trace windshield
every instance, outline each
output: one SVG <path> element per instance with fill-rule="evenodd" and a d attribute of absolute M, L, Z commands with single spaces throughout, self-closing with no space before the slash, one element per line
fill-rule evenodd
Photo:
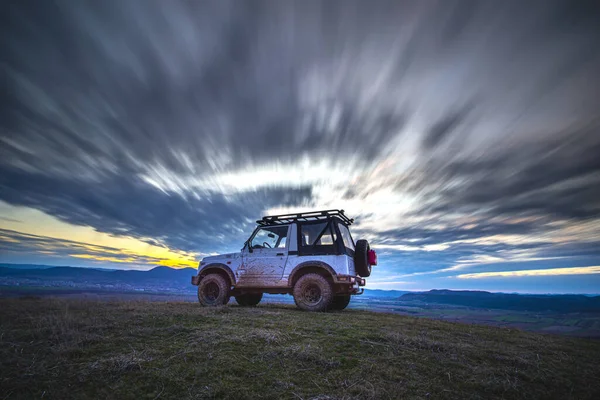
<path fill-rule="evenodd" d="M 343 240 L 345 247 L 354 251 L 355 249 L 354 243 L 352 238 L 348 229 L 344 224 L 338 223 L 338 227 L 340 231 L 341 236 Z"/>

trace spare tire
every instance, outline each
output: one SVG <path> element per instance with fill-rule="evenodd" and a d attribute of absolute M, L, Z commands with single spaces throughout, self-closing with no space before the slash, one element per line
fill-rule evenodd
<path fill-rule="evenodd" d="M 369 244 L 367 240 L 361 239 L 356 242 L 354 260 L 356 273 L 362 277 L 369 277 L 371 273 L 371 266 L 368 260 L 368 253 L 370 249 Z"/>

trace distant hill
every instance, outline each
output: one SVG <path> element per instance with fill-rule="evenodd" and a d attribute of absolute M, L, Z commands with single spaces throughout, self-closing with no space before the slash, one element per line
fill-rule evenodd
<path fill-rule="evenodd" d="M 402 296 L 403 294 L 410 293 L 409 291 L 391 290 L 369 289 L 365 289 L 363 296 L 368 297 L 379 297 L 392 298 Z"/>
<path fill-rule="evenodd" d="M 0 278 L 5 286 L 44 286 L 82 289 L 134 291 L 148 291 L 153 293 L 192 294 L 197 290 L 191 283 L 191 277 L 197 273 L 193 268 L 176 269 L 164 266 L 159 266 L 147 271 L 129 270 L 109 270 L 75 267 L 57 267 L 29 264 L 24 265 L 14 264 L 0 264 Z M 600 296 L 572 295 L 528 295 L 479 291 L 432 290 L 427 292 L 409 292 L 397 290 L 388 290 L 366 289 L 363 295 L 356 298 L 355 302 L 379 304 L 380 302 L 419 303 L 460 306 L 481 309 L 495 309 L 517 311 L 541 312 L 548 311 L 564 313 L 581 312 L 600 312 Z M 291 299 L 276 297 L 278 301 L 291 301 Z"/>
<path fill-rule="evenodd" d="M 147 271 L 129 270 L 105 270 L 89 268 L 73 267 L 56 267 L 33 269 L 21 269 L 0 267 L 0 276 L 21 276 L 44 277 L 83 278 L 133 281 L 150 278 L 155 279 L 178 279 L 185 276 L 189 282 L 192 275 L 196 273 L 196 269 L 190 268 L 178 269 L 160 266 Z"/>
<path fill-rule="evenodd" d="M 58 267 L 44 265 L 22 264 L 0 264 L 0 277 L 11 277 L 43 280 L 48 279 L 71 281 L 78 283 L 89 283 L 108 284 L 125 283 L 141 287 L 148 286 L 155 287 L 162 283 L 169 283 L 173 285 L 179 285 L 190 291 L 195 291 L 191 283 L 191 276 L 196 274 L 196 269 L 190 268 L 176 269 L 163 266 L 156 267 L 148 271 L 126 270 L 115 270 L 91 268 L 71 267 L 62 266 Z M 393 290 L 366 289 L 363 297 L 397 298 L 404 294 L 410 292 L 405 291 Z"/>
<path fill-rule="evenodd" d="M 492 293 L 484 291 L 463 291 L 441 290 L 432 290 L 427 292 L 409 293 L 403 294 L 398 300 L 403 301 L 416 301 L 428 303 L 466 306 L 476 308 L 482 308 L 524 311 L 585 312 L 600 312 L 600 296 L 572 295 L 529 295 L 498 293 Z"/>
<path fill-rule="evenodd" d="M 33 283 L 37 282 L 44 283 L 51 281 L 70 286 L 84 286 L 97 285 L 105 288 L 115 286 L 123 288 L 128 288 L 158 290 L 195 291 L 191 283 L 191 278 L 197 271 L 192 268 L 177 269 L 160 266 L 147 271 L 127 270 L 105 270 L 75 267 L 57 267 L 30 269 L 24 269 L 0 267 L 0 277 L 10 278 L 27 283 Z"/>
<path fill-rule="evenodd" d="M 69 268 L 82 268 L 95 270 L 108 271 L 114 271 L 119 269 L 111 268 L 103 268 L 83 267 L 61 266 L 54 265 L 36 264 L 26 264 L 4 263 L 0 263 L 0 268 L 23 269 L 47 269 L 60 267 Z"/>
<path fill-rule="evenodd" d="M 22 264 L 4 263 L 0 263 L 0 268 L 24 269 L 44 269 L 53 268 L 57 266 L 44 265 L 36 264 Z"/>

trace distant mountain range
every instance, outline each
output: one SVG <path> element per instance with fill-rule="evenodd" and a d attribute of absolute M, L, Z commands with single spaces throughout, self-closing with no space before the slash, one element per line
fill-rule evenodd
<path fill-rule="evenodd" d="M 407 293 L 411 293 L 410 291 L 392 290 L 370 289 L 365 289 L 364 294 L 365 297 L 371 297 L 394 298 L 398 298 L 403 295 Z"/>
<path fill-rule="evenodd" d="M 35 268 L 29 269 L 0 267 L 0 275 L 5 285 L 11 283 L 28 284 L 48 286 L 91 287 L 118 290 L 147 290 L 171 292 L 193 292 L 194 288 L 191 284 L 191 278 L 197 271 L 192 268 L 177 269 L 160 266 L 147 271 L 127 270 L 108 270 L 74 267 L 51 267 L 36 265 Z"/>
<path fill-rule="evenodd" d="M 192 268 L 177 269 L 161 266 L 146 271 L 130 270 L 110 270 L 75 267 L 57 267 L 33 264 L 0 264 L 0 284 L 5 286 L 20 285 L 80 288 L 93 288 L 97 290 L 149 291 L 157 293 L 185 293 L 192 294 L 196 289 L 191 284 L 191 277 L 196 274 L 196 270 Z M 432 290 L 427 292 L 411 292 L 395 290 L 366 289 L 361 299 L 367 303 L 371 300 L 390 301 L 401 303 L 450 305 L 482 309 L 494 309 L 539 312 L 549 311 L 558 312 L 600 312 L 600 296 L 574 295 L 532 295 L 501 293 L 494 293 L 483 291 Z"/>
<path fill-rule="evenodd" d="M 0 263 L 0 268 L 22 269 L 44 269 L 53 268 L 57 266 L 44 265 L 36 264 L 18 264 L 4 263 Z"/>
<path fill-rule="evenodd" d="M 416 293 L 416 292 L 404 294 L 398 299 L 402 302 L 416 302 L 465 306 L 475 308 L 501 309 L 505 310 L 541 312 L 545 311 L 562 312 L 600 312 L 600 296 L 572 295 L 542 295 L 495 293 L 483 291 L 430 290 L 432 291 Z"/>
<path fill-rule="evenodd" d="M 118 281 L 138 282 L 142 279 L 168 279 L 168 280 L 185 278 L 187 283 L 191 283 L 191 276 L 195 274 L 196 270 L 192 268 L 187 268 L 177 269 L 161 266 L 146 271 L 130 270 L 106 270 L 89 268 L 73 267 L 52 267 L 44 268 L 40 267 L 33 269 L 23 269 L 0 267 L 0 276 L 23 276 L 40 277 L 63 278 L 67 279 L 74 278 L 98 280 L 113 282 Z"/>
<path fill-rule="evenodd" d="M 26 279 L 40 282 L 57 281 L 71 282 L 78 285 L 88 284 L 111 285 L 126 284 L 138 288 L 177 287 L 186 291 L 193 291 L 196 289 L 191 284 L 191 276 L 196 275 L 196 269 L 190 268 L 177 269 L 161 266 L 146 271 L 128 270 L 115 270 L 75 267 L 55 266 L 24 264 L 0 264 L 0 277 L 13 278 L 21 280 Z M 408 292 L 396 290 L 372 290 L 366 289 L 364 297 L 374 297 L 397 298 Z"/>

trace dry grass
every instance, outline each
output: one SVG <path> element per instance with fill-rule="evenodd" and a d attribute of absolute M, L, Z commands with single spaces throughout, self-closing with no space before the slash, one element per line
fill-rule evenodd
<path fill-rule="evenodd" d="M 302 312 L 284 305 L 251 308 L 229 307 L 206 309 L 192 303 L 102 302 L 50 299 L 0 299 L 0 399 L 35 398 L 148 398 L 203 398 L 374 399 L 397 398 L 600 398 L 600 341 L 534 334 L 520 331 L 350 310 L 338 313 L 315 314 Z"/>

